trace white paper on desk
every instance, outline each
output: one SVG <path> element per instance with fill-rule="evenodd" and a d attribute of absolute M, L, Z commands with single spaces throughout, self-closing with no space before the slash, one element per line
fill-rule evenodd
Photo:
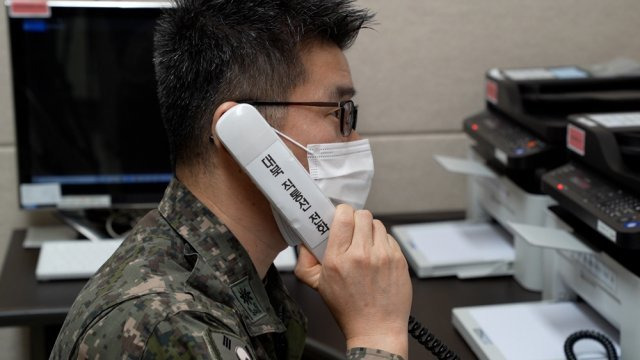
<path fill-rule="evenodd" d="M 78 238 L 78 233 L 72 227 L 65 225 L 58 225 L 54 226 L 31 226 L 27 228 L 25 239 L 23 243 L 23 248 L 40 248 L 44 242 L 59 241 L 66 241 Z"/>
<path fill-rule="evenodd" d="M 587 246 L 573 235 L 565 230 L 560 229 L 548 228 L 538 226 L 509 222 L 508 224 L 514 232 L 526 241 L 531 244 L 539 247 L 573 251 L 591 254 L 595 252 Z"/>
<path fill-rule="evenodd" d="M 505 359 L 532 360 L 546 360 L 565 359 L 563 345 L 566 338 L 575 331 L 591 329 L 602 332 L 613 341 L 619 354 L 619 336 L 617 331 L 584 303 L 564 302 L 556 303 L 538 302 L 530 303 L 484 306 L 468 308 L 471 316 L 489 339 L 501 352 Z M 605 359 L 605 351 L 599 343 L 591 340 L 581 340 L 574 346 L 575 352 L 579 359 Z"/>
<path fill-rule="evenodd" d="M 497 176 L 492 170 L 485 165 L 476 161 L 471 160 L 440 155 L 433 155 L 434 159 L 447 170 L 451 172 L 467 175 L 474 175 L 492 178 L 496 178 Z"/>
<path fill-rule="evenodd" d="M 405 231 L 411 239 L 412 247 L 420 252 L 433 266 L 500 261 L 509 262 L 514 260 L 515 256 L 513 247 L 504 233 L 500 231 L 493 225 L 486 223 L 476 224 L 462 221 L 447 222 L 406 225 Z"/>

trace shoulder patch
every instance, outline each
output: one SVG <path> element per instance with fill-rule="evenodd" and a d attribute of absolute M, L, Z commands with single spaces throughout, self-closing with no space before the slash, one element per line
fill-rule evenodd
<path fill-rule="evenodd" d="M 252 360 L 256 359 L 248 345 L 244 341 L 233 335 L 215 332 L 210 332 L 210 338 L 213 343 L 213 347 L 219 355 L 221 359 L 231 359 Z"/>
<path fill-rule="evenodd" d="M 233 294 L 236 299 L 241 306 L 243 310 L 248 316 L 251 321 L 254 322 L 266 315 L 265 311 L 256 299 L 253 291 L 250 285 L 248 277 L 244 277 L 230 286 Z"/>

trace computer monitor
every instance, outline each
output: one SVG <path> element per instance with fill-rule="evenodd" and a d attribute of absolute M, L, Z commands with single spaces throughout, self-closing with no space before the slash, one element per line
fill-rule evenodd
<path fill-rule="evenodd" d="M 24 209 L 54 208 L 76 209 L 152 207 L 161 199 L 164 189 L 172 177 L 167 138 L 160 116 L 153 65 L 153 34 L 157 17 L 169 3 L 158 2 L 94 1 L 48 1 L 52 14 L 47 18 L 9 18 L 19 179 L 19 204 Z"/>

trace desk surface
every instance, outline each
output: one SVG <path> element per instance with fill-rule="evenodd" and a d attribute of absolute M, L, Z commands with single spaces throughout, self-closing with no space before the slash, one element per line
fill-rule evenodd
<path fill-rule="evenodd" d="M 35 277 L 38 250 L 27 250 L 22 248 L 25 231 L 14 231 L 3 270 L 0 274 L 0 326 L 37 326 L 62 323 L 73 301 L 86 281 L 36 282 Z M 455 330 L 451 322 L 451 309 L 455 307 L 524 301 L 540 300 L 540 293 L 530 292 L 522 288 L 510 277 L 487 278 L 472 280 L 459 280 L 455 278 L 420 279 L 413 277 L 413 302 L 412 313 L 431 331 L 447 345 L 454 349 L 462 359 L 471 359 L 475 357 L 460 335 Z M 309 336 L 319 341 L 342 351 L 345 347 L 342 334 L 329 311 L 316 292 L 301 283 L 290 273 L 284 273 L 283 279 L 292 296 L 296 299 L 309 318 Z M 415 341 L 410 340 L 410 358 L 424 358 L 428 352 Z"/>

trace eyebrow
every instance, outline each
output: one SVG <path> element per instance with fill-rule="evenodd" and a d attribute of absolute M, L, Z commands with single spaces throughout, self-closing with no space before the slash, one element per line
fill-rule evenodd
<path fill-rule="evenodd" d="M 337 86 L 330 92 L 330 96 L 332 99 L 341 100 L 347 98 L 351 98 L 355 96 L 356 92 L 355 88 L 351 86 Z"/>

